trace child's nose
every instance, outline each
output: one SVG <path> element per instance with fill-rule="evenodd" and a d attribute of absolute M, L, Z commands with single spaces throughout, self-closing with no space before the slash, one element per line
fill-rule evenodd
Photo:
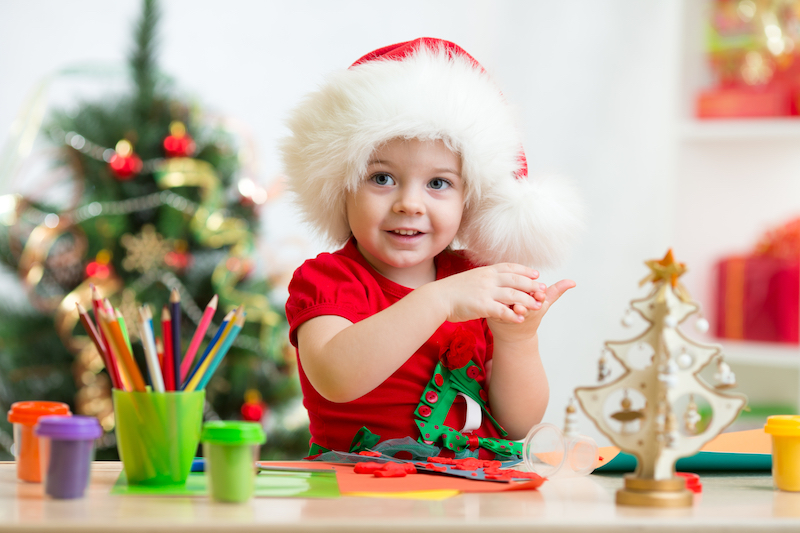
<path fill-rule="evenodd" d="M 399 191 L 399 195 L 394 205 L 395 212 L 408 215 L 417 215 L 425 213 L 425 204 L 421 193 L 415 189 L 411 188 L 404 188 Z"/>

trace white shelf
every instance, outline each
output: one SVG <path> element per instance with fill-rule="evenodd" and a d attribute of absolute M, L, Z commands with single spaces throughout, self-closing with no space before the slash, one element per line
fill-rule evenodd
<path fill-rule="evenodd" d="M 754 365 L 777 368 L 800 369 L 800 346 L 788 344 L 767 343 L 740 341 L 718 340 L 716 342 L 721 345 L 726 361 L 747 365 Z"/>
<path fill-rule="evenodd" d="M 800 139 L 800 117 L 788 117 L 784 118 L 762 119 L 758 118 L 748 119 L 687 119 L 680 126 L 680 137 L 685 141 L 738 141 L 787 139 L 789 140 Z"/>

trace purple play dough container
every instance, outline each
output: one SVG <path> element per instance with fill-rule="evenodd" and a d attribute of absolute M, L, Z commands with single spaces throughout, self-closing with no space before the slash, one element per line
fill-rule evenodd
<path fill-rule="evenodd" d="M 84 416 L 65 417 L 61 416 L 47 416 L 39 418 L 35 431 L 39 437 L 41 469 L 46 494 L 57 499 L 82 498 L 89 482 L 91 464 L 94 458 L 95 439 L 100 437 L 103 431 L 97 419 L 92 417 Z"/>

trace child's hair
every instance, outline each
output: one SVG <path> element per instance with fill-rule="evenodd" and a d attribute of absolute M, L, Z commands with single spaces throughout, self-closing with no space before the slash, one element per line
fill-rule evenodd
<path fill-rule="evenodd" d="M 578 196 L 571 186 L 555 178 L 528 180 L 527 164 L 511 106 L 481 66 L 458 45 L 438 39 L 422 38 L 379 49 L 359 59 L 348 69 L 333 73 L 320 88 L 307 96 L 288 118 L 291 134 L 282 143 L 285 172 L 305 218 L 312 228 L 335 244 L 342 245 L 351 235 L 345 212 L 345 195 L 362 184 L 369 158 L 379 146 L 394 139 L 442 140 L 448 148 L 460 156 L 465 187 L 465 208 L 457 240 L 475 262 L 485 264 L 509 261 L 539 267 L 555 264 L 580 226 Z"/>

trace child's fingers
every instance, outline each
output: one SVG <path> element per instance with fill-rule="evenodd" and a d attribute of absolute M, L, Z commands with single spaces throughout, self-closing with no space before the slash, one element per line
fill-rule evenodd
<path fill-rule="evenodd" d="M 508 305 L 498 304 L 493 310 L 487 318 L 493 318 L 503 322 L 512 323 L 520 323 L 524 321 L 524 314 L 517 313 L 518 307 L 525 311 L 525 307 L 518 304 Z"/>
<path fill-rule="evenodd" d="M 531 268 L 515 263 L 502 263 L 495 266 L 498 272 L 505 272 L 520 275 L 532 280 L 538 279 L 539 275 L 539 272 Z"/>
<path fill-rule="evenodd" d="M 537 309 L 542 305 L 535 298 L 526 292 L 519 290 L 509 288 L 501 289 L 498 299 L 499 301 L 507 306 L 521 305 L 529 309 Z"/>
<path fill-rule="evenodd" d="M 528 310 L 526 307 L 520 304 L 513 304 L 511 307 L 512 310 L 516 315 L 525 317 L 524 316 L 527 314 Z"/>
<path fill-rule="evenodd" d="M 564 294 L 567 290 L 575 287 L 576 283 L 572 280 L 568 279 L 564 279 L 557 282 L 549 287 L 546 292 L 546 298 L 548 302 L 553 303 Z"/>

